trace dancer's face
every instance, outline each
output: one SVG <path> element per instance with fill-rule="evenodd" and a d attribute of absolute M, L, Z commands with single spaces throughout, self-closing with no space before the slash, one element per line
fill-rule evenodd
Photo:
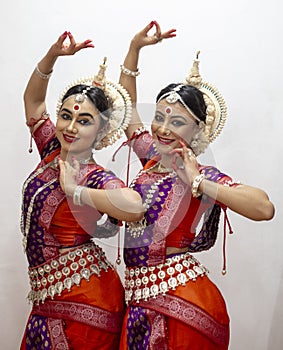
<path fill-rule="evenodd" d="M 98 110 L 95 107 L 87 98 L 82 102 L 78 104 L 75 100 L 75 95 L 67 99 L 63 105 L 58 115 L 56 126 L 56 135 L 61 145 L 62 151 L 72 154 L 80 158 L 89 156 L 101 125 L 101 121 Z"/>
<path fill-rule="evenodd" d="M 194 119 L 186 109 L 178 102 L 170 104 L 164 99 L 157 103 L 156 108 L 155 115 L 151 127 L 153 137 L 157 148 L 160 154 L 167 153 L 173 149 L 181 147 L 180 140 L 186 143 L 185 144 L 189 145 L 192 138 L 199 128 Z"/>

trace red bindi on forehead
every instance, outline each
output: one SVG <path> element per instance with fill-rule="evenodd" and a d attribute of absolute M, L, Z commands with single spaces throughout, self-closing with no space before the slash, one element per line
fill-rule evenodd
<path fill-rule="evenodd" d="M 80 105 L 78 104 L 74 104 L 73 109 L 75 111 L 81 110 L 80 109 Z"/>
<path fill-rule="evenodd" d="M 166 114 L 170 115 L 172 112 L 172 108 L 170 107 L 166 107 L 165 110 Z"/>

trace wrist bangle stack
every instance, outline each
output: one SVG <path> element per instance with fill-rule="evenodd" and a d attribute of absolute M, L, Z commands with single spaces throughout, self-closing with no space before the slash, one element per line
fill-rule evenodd
<path fill-rule="evenodd" d="M 136 71 L 133 71 L 125 67 L 124 65 L 120 65 L 121 71 L 123 73 L 126 75 L 134 77 L 137 77 L 140 73 L 138 68 Z"/>
<path fill-rule="evenodd" d="M 201 182 L 205 179 L 205 176 L 202 172 L 200 175 L 196 176 L 191 186 L 191 192 L 193 197 L 199 197 L 201 194 L 202 193 L 198 191 L 199 186 Z"/>
<path fill-rule="evenodd" d="M 44 80 L 48 80 L 51 76 L 53 71 L 53 69 L 47 74 L 44 73 L 40 71 L 39 67 L 38 66 L 37 64 L 35 71 L 36 73 L 40 78 Z"/>
<path fill-rule="evenodd" d="M 81 193 L 84 188 L 86 187 L 82 186 L 79 186 L 78 184 L 75 189 L 73 195 L 73 202 L 74 204 L 79 206 L 83 206 L 83 203 L 81 201 Z"/>

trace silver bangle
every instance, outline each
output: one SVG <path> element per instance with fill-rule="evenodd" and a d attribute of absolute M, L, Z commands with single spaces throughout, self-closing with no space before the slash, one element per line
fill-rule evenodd
<path fill-rule="evenodd" d="M 38 65 L 37 64 L 35 71 L 36 73 L 40 78 L 44 80 L 48 80 L 51 76 L 53 71 L 53 69 L 47 74 L 41 72 Z"/>
<path fill-rule="evenodd" d="M 82 186 L 79 186 L 78 184 L 75 189 L 73 195 L 73 202 L 74 204 L 79 206 L 83 206 L 83 203 L 81 201 L 81 193 L 84 188 L 86 187 Z"/>
<path fill-rule="evenodd" d="M 191 186 L 191 192 L 193 197 L 199 197 L 201 194 L 202 193 L 198 191 L 199 186 L 201 182 L 205 179 L 205 176 L 202 172 L 200 175 L 196 176 Z"/>
<path fill-rule="evenodd" d="M 126 75 L 134 77 L 137 77 L 140 73 L 138 67 L 136 71 L 133 71 L 127 68 L 123 65 L 120 65 L 120 66 L 122 73 L 124 73 Z"/>

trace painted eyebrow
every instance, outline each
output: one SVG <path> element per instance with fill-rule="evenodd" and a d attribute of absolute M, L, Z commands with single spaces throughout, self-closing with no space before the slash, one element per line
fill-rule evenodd
<path fill-rule="evenodd" d="M 79 116 L 88 116 L 93 119 L 94 119 L 93 115 L 89 113 L 85 112 L 83 113 L 79 113 Z M 70 114 L 73 114 L 72 111 L 68 110 L 70 109 L 64 108 L 60 111 L 62 112 L 64 111 Z"/>

